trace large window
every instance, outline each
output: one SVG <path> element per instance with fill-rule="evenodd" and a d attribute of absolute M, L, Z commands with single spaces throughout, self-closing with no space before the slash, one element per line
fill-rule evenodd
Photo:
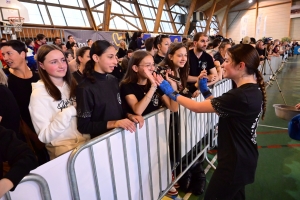
<path fill-rule="evenodd" d="M 40 0 L 34 1 L 30 4 L 28 1 L 24 2 L 20 1 L 27 9 L 29 14 L 29 21 L 26 23 L 34 24 L 49 25 L 62 26 L 85 27 L 91 27 L 86 13 L 86 9 L 83 7 L 82 0 Z M 52 25 L 51 23 L 52 20 Z"/>

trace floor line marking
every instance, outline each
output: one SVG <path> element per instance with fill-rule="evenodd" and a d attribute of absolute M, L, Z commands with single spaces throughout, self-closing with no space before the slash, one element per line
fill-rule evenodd
<path fill-rule="evenodd" d="M 183 200 L 188 200 L 192 194 L 193 193 L 186 193 L 186 194 L 183 198 Z"/>
<path fill-rule="evenodd" d="M 204 171 L 206 175 L 207 173 L 211 167 L 209 164 L 208 165 L 205 169 Z M 211 161 L 211 162 L 213 165 L 216 160 L 217 158 L 217 155 L 215 155 Z"/>
<path fill-rule="evenodd" d="M 266 125 L 258 124 L 258 126 L 261 126 L 274 128 L 281 129 L 288 130 L 288 128 L 281 127 L 273 126 Z"/>

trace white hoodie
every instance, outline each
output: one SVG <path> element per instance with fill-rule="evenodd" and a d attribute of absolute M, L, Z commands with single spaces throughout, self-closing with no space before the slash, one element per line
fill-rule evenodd
<path fill-rule="evenodd" d="M 37 83 L 32 83 L 32 92 L 30 100 L 29 109 L 33 125 L 40 141 L 47 144 L 46 146 L 48 150 L 51 159 L 52 159 L 74 148 L 80 144 L 88 140 L 90 136 L 86 134 L 81 134 L 77 129 L 76 109 L 74 106 L 75 102 L 69 99 L 70 90 L 67 84 L 65 82 L 62 87 L 57 87 L 60 91 L 62 95 L 62 100 L 56 101 L 50 96 L 46 90 L 44 83 L 40 79 Z"/>

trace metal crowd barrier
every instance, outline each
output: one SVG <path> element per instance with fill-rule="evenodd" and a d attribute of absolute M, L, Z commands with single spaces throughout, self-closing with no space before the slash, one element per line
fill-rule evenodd
<path fill-rule="evenodd" d="M 79 156 L 87 149 L 90 159 L 94 183 L 95 199 L 157 199 L 160 192 L 170 180 L 170 174 L 162 172 L 168 169 L 169 170 L 168 145 L 162 141 L 167 141 L 168 121 L 169 111 L 163 108 L 145 116 L 145 122 L 146 134 L 142 133 L 137 128 L 137 132 L 132 134 L 134 138 L 130 144 L 135 144 L 135 152 L 128 152 L 127 146 L 130 135 L 125 136 L 125 131 L 122 129 L 115 129 L 100 137 L 98 137 L 88 142 L 72 152 L 68 161 L 68 173 L 71 192 L 73 200 L 85 199 L 85 197 L 80 196 L 80 189 L 82 186 L 78 180 L 78 174 L 76 171 L 79 165 L 76 166 L 76 162 Z M 102 150 L 107 150 L 107 158 L 104 157 L 103 160 L 108 160 L 111 180 L 109 181 L 99 175 L 100 170 L 103 164 L 96 159 L 99 158 L 99 152 L 97 156 L 95 148 L 99 150 L 99 145 L 104 145 Z M 118 148 L 120 154 L 118 154 L 119 164 L 116 165 L 117 162 L 114 157 L 116 153 L 113 156 L 113 152 L 118 150 L 114 149 L 111 144 L 112 137 L 118 137 L 120 146 L 114 148 Z M 133 194 L 132 184 L 137 181 L 138 182 L 139 194 Z M 98 183 L 103 181 L 107 181 L 108 187 L 104 190 Z M 158 115 L 158 114 L 163 113 L 165 121 L 163 127 Z M 132 172 L 132 165 L 136 165 L 137 171 Z M 151 130 L 155 129 L 156 135 L 151 135 Z M 155 145 L 153 138 L 155 137 L 156 144 Z M 132 155 L 136 153 L 136 157 Z M 117 173 L 121 171 L 123 173 Z M 143 152 L 147 154 L 142 154 Z"/>
<path fill-rule="evenodd" d="M 66 173 L 69 180 L 68 187 L 71 191 L 60 191 L 70 193 L 68 198 L 76 200 L 83 199 L 127 199 L 131 200 L 142 199 L 162 199 L 169 190 L 194 164 L 198 160 L 203 160 L 206 158 L 209 164 L 214 167 L 212 163 L 207 159 L 207 151 L 216 144 L 217 136 L 216 127 L 218 120 L 218 116 L 213 113 L 194 113 L 180 105 L 177 121 L 175 114 L 164 108 L 158 110 L 145 116 L 145 123 L 143 129 L 137 129 L 136 133 L 131 133 L 122 129 L 115 129 L 110 131 L 99 137 L 95 138 L 75 149 L 63 161 L 67 163 L 61 166 L 67 166 Z M 216 97 L 231 89 L 232 85 L 231 80 L 224 79 L 215 84 L 212 90 L 213 95 Z M 41 193 L 44 195 L 40 199 L 47 200 L 56 195 L 50 195 L 48 184 L 44 181 Z M 67 179 L 65 183 L 56 182 L 58 183 L 49 182 L 49 185 L 57 188 L 50 188 L 52 192 L 57 192 L 61 184 L 67 184 Z M 171 149 L 169 145 L 171 141 L 168 138 L 172 135 L 173 145 Z M 203 101 L 204 97 L 200 96 L 195 101 Z M 24 178 L 23 182 L 33 176 L 31 175 Z M 177 146 L 176 134 L 179 138 Z M 55 159 L 49 162 L 54 162 L 60 159 Z"/>
<path fill-rule="evenodd" d="M 263 76 L 263 80 L 264 79 L 266 83 L 267 82 L 273 78 L 277 73 L 283 67 L 282 58 L 281 56 L 277 57 L 272 56 L 270 60 L 264 60 L 259 67 L 259 69 L 261 72 Z"/>
<path fill-rule="evenodd" d="M 30 174 L 26 176 L 25 176 L 19 184 L 29 181 L 31 181 L 35 182 L 39 186 L 41 199 L 44 200 L 52 200 L 50 190 L 46 180 L 41 176 L 37 174 Z M 6 193 L 4 197 L 5 197 L 6 200 L 12 200 L 10 193 L 9 191 L 8 193 Z"/>

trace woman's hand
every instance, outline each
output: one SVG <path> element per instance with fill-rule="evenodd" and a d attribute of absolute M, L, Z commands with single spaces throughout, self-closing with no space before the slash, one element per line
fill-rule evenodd
<path fill-rule="evenodd" d="M 122 128 L 131 132 L 132 133 L 136 131 L 136 128 L 135 123 L 128 119 L 121 119 L 123 120 L 119 120 L 115 122 L 114 127 L 117 128 Z"/>
<path fill-rule="evenodd" d="M 299 103 L 295 106 L 297 108 L 295 109 L 300 109 L 300 103 Z"/>
<path fill-rule="evenodd" d="M 146 67 L 144 67 L 143 70 L 147 77 L 153 86 L 155 84 L 157 86 L 156 82 L 153 75 L 152 76 L 153 71 L 150 70 Z"/>
<path fill-rule="evenodd" d="M 135 124 L 139 124 L 139 129 L 143 127 L 144 123 L 144 119 L 143 116 L 131 114 L 129 112 L 127 115 L 128 119 L 129 119 L 135 123 Z"/>
<path fill-rule="evenodd" d="M 167 69 L 166 72 L 166 79 L 170 84 L 175 91 L 177 91 L 177 83 L 171 79 L 170 80 L 169 75 L 170 73 L 173 77 L 174 76 L 174 72 L 172 71 L 170 70 L 172 69 Z"/>
<path fill-rule="evenodd" d="M 199 88 L 199 84 L 198 84 L 200 79 L 207 78 L 207 71 L 206 70 L 202 70 L 200 74 L 197 78 L 197 82 L 195 83 L 195 87 L 198 88 Z"/>
<path fill-rule="evenodd" d="M 11 189 L 13 188 L 13 183 L 8 179 L 4 178 L 0 180 L 0 198 Z"/>

